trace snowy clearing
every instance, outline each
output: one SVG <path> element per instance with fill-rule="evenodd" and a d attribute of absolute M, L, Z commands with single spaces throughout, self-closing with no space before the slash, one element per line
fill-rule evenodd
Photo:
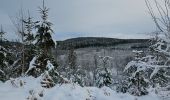
<path fill-rule="evenodd" d="M 128 94 L 117 93 L 113 90 L 107 87 L 99 88 L 101 89 L 94 87 L 81 87 L 75 84 L 70 84 L 56 85 L 55 87 L 48 89 L 42 88 L 40 84 L 40 78 L 26 77 L 26 78 L 10 79 L 12 80 L 5 82 L 7 83 L 0 83 L 0 96 L 1 100 L 152 100 L 163 100 L 153 93 L 148 94 L 150 95 L 140 97 L 136 97 Z M 22 82 L 23 86 L 20 86 Z M 36 98 L 38 99 L 35 99 Z"/>

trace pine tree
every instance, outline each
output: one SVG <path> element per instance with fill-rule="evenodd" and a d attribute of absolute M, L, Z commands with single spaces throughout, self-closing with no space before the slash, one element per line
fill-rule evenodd
<path fill-rule="evenodd" d="M 24 32 L 25 30 L 24 35 L 24 43 L 27 45 L 31 45 L 33 43 L 34 39 L 33 30 L 38 22 L 39 21 L 34 22 L 32 17 L 30 15 L 28 11 L 28 17 L 25 19 L 23 19 L 24 27 L 25 28 Z"/>
<path fill-rule="evenodd" d="M 6 32 L 5 33 L 1 24 L 0 35 L 0 42 L 4 41 L 4 38 L 3 37 Z"/>
<path fill-rule="evenodd" d="M 76 64 L 77 57 L 75 56 L 77 56 L 73 48 L 70 48 L 69 52 L 68 53 L 68 65 L 69 69 L 68 67 L 69 72 L 68 70 L 68 76 L 70 80 L 71 76 L 73 76 L 74 77 L 76 73 L 77 67 L 77 62 Z"/>
<path fill-rule="evenodd" d="M 110 63 L 110 59 L 112 59 L 112 57 L 108 56 L 101 56 L 100 58 L 100 62 L 101 64 L 99 69 L 97 70 L 99 70 L 97 74 L 97 81 L 96 82 L 98 83 L 96 83 L 99 88 L 103 87 L 104 86 L 108 86 L 109 87 L 112 83 L 112 76 L 110 70 L 109 72 L 110 68 L 109 63 Z"/>
<path fill-rule="evenodd" d="M 26 67 L 24 70 L 24 74 L 28 68 L 29 64 L 29 63 L 36 54 L 34 53 L 36 52 L 35 47 L 33 42 L 35 39 L 33 34 L 34 34 L 33 32 L 35 27 L 38 22 L 39 21 L 35 22 L 34 22 L 32 17 L 30 17 L 29 11 L 28 13 L 28 17 L 22 20 L 24 26 L 23 27 L 24 31 L 23 40 L 24 50 L 23 54 L 24 52 L 23 56 L 24 54 L 24 60 L 23 58 L 24 62 L 24 66 Z"/>
<path fill-rule="evenodd" d="M 4 47 L 0 46 L 0 81 L 4 81 L 3 82 L 7 80 L 7 71 L 6 71 L 8 66 L 7 57 L 7 51 Z"/>
<path fill-rule="evenodd" d="M 105 68 L 103 72 L 102 70 L 99 75 L 98 84 L 99 89 L 100 88 L 104 86 L 105 86 L 109 87 L 112 83 L 112 78 L 110 77 L 112 77 L 110 72 L 109 72 L 107 68 Z"/>
<path fill-rule="evenodd" d="M 98 59 L 99 58 L 95 53 L 94 58 L 94 69 L 92 70 L 93 76 L 93 86 L 96 86 L 97 76 L 97 74 L 99 70 Z"/>
<path fill-rule="evenodd" d="M 82 76 L 84 76 L 84 72 L 85 71 L 81 70 L 81 66 L 78 66 L 77 63 L 77 56 L 76 52 L 75 52 L 73 47 L 71 47 L 69 48 L 68 57 L 68 68 L 66 68 L 67 70 L 67 75 L 68 79 L 75 83 L 77 83 L 82 86 L 83 86 L 83 80 Z"/>
<path fill-rule="evenodd" d="M 58 74 L 57 70 L 57 66 L 58 66 L 53 56 L 52 55 L 52 49 L 55 48 L 55 42 L 52 38 L 52 36 L 51 36 L 53 32 L 51 28 L 52 23 L 48 21 L 48 13 L 49 9 L 44 5 L 44 0 L 43 3 L 43 7 L 38 9 L 40 9 L 41 19 L 43 20 L 39 22 L 36 26 L 37 32 L 35 37 L 36 55 L 32 60 L 30 64 L 29 69 L 28 68 L 27 73 L 35 77 L 38 77 L 44 74 L 45 73 L 49 75 L 45 75 L 45 79 L 50 77 L 46 77 L 46 76 L 50 76 L 53 81 L 53 82 L 57 83 L 58 79 L 57 78 L 59 74 Z"/>
<path fill-rule="evenodd" d="M 44 4 L 44 0 L 43 3 L 43 7 L 38 9 L 40 9 L 40 12 L 42 21 L 40 21 L 40 22 L 37 26 L 36 24 L 37 32 L 37 33 L 35 37 L 36 41 L 36 43 L 35 43 L 42 51 L 45 55 L 49 55 L 51 53 L 51 49 L 55 47 L 55 42 L 52 38 L 52 36 L 53 30 L 51 29 L 52 23 L 48 21 L 48 14 L 49 8 L 47 8 Z"/>
<path fill-rule="evenodd" d="M 8 49 L 5 47 L 1 45 L 3 44 L 0 44 L 0 81 L 4 82 L 9 79 L 9 76 L 10 72 L 9 68 L 11 61 L 10 57 L 10 53 Z M 1 26 L 1 32 L 0 33 L 1 37 L 1 41 L 2 43 L 5 39 L 6 40 L 3 36 L 5 33 L 2 28 Z"/>
<path fill-rule="evenodd" d="M 146 95 L 148 94 L 147 88 L 148 86 L 148 82 L 145 78 L 145 73 L 146 67 L 142 65 L 142 60 L 141 62 L 142 55 L 142 51 L 138 51 L 137 50 L 133 51 L 135 54 L 135 59 L 127 64 L 127 66 L 126 66 L 124 71 L 128 73 L 126 74 L 129 75 L 128 82 L 128 86 L 127 91 L 133 95 L 137 96 Z"/>
<path fill-rule="evenodd" d="M 35 47 L 33 43 L 34 37 L 33 33 L 35 26 L 37 23 L 38 22 L 33 22 L 33 18 L 31 16 L 30 18 L 29 12 L 27 17 L 24 16 L 24 13 L 22 9 L 21 10 L 15 20 L 12 20 L 14 25 L 15 25 L 17 34 L 19 34 L 21 42 L 21 44 L 18 49 L 20 49 L 16 54 L 16 56 L 18 56 L 13 67 L 17 68 L 17 73 L 14 73 L 18 75 L 16 76 L 25 76 L 25 72 L 27 71 L 29 64 L 29 63 L 35 55 Z"/>

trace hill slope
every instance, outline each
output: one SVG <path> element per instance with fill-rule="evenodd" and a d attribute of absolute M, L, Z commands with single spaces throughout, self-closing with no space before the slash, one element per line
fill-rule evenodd
<path fill-rule="evenodd" d="M 139 43 L 139 45 L 143 47 L 143 46 L 147 47 L 149 44 L 149 39 L 121 39 L 111 38 L 95 37 L 78 37 L 80 38 L 75 38 L 69 39 L 62 41 L 57 41 L 58 45 L 59 48 L 63 49 L 67 49 L 71 47 L 76 48 L 94 47 L 105 46 L 105 47 L 109 46 L 113 46 L 121 44 L 135 43 Z"/>

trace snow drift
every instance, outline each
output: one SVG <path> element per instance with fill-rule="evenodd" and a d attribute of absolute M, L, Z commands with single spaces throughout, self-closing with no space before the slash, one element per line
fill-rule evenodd
<path fill-rule="evenodd" d="M 40 84 L 41 78 L 25 77 L 23 78 L 12 79 L 4 83 L 0 83 L 0 96 L 1 100 L 150 100 L 152 99 L 157 100 L 161 100 L 158 96 L 153 93 L 148 94 L 150 95 L 140 97 L 136 97 L 128 94 L 117 93 L 117 92 L 107 87 L 100 88 L 92 87 L 82 87 L 78 85 L 73 83 L 65 84 L 59 84 L 52 88 L 46 89 L 47 88 L 42 88 Z"/>

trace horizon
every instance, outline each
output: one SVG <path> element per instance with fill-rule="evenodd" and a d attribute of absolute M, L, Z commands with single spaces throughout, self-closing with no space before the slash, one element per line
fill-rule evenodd
<path fill-rule="evenodd" d="M 80 37 L 100 37 L 123 38 L 148 38 L 149 36 L 148 34 L 156 30 L 153 22 L 149 14 L 146 6 L 144 0 L 143 1 L 131 0 L 125 0 L 127 1 L 121 0 L 118 1 L 114 0 L 91 0 L 81 1 L 75 0 L 69 1 L 65 0 L 61 1 L 57 0 L 51 0 L 49 1 L 45 0 L 45 4 L 49 9 L 50 7 L 49 15 L 49 19 L 53 24 L 53 29 L 55 33 L 53 36 L 56 40 L 63 40 L 71 38 Z M 0 20 L 2 25 L 4 29 L 8 34 L 7 34 L 6 38 L 10 40 L 19 38 L 14 34 L 15 32 L 14 25 L 12 24 L 11 19 L 10 17 L 14 18 L 18 12 L 20 8 L 22 8 L 23 6 L 24 14 L 29 10 L 31 16 L 33 16 L 34 20 L 38 20 L 40 17 L 38 11 L 38 7 L 42 5 L 42 0 L 28 0 L 30 1 L 16 0 L 11 1 L 9 0 L 2 0 L 2 3 L 0 5 Z M 14 4 L 9 8 L 7 5 L 10 3 Z M 132 2 L 134 6 L 130 6 L 131 4 Z"/>

